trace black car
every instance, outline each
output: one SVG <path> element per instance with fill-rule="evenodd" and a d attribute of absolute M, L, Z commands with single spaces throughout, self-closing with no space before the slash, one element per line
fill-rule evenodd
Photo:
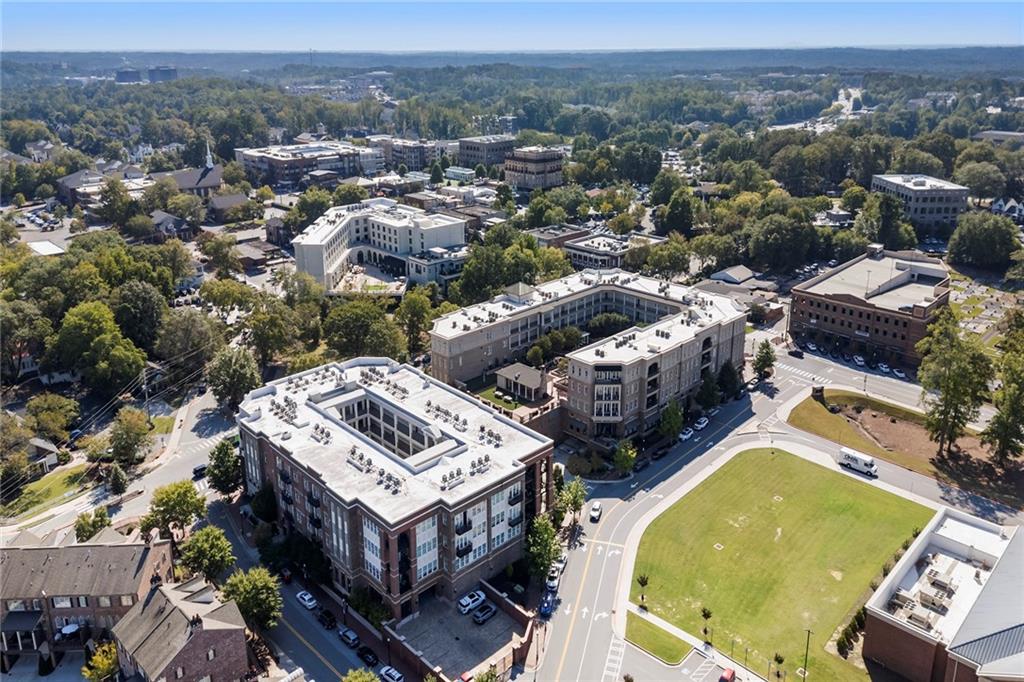
<path fill-rule="evenodd" d="M 651 458 L 653 460 L 659 460 L 667 455 L 669 451 L 669 446 L 664 446 L 657 449 L 652 453 Z"/>
<path fill-rule="evenodd" d="M 638 458 L 635 462 L 633 468 L 633 472 L 639 472 L 646 468 L 650 464 L 650 460 L 646 458 Z"/>
<path fill-rule="evenodd" d="M 357 650 L 358 657 L 368 666 L 372 668 L 379 664 L 379 659 L 372 649 L 364 645 Z"/>
<path fill-rule="evenodd" d="M 318 622 L 326 629 L 334 629 L 337 625 L 337 621 L 335 615 L 329 609 L 322 609 L 317 615 Z"/>
<path fill-rule="evenodd" d="M 193 468 L 192 473 L 193 473 L 193 477 L 198 479 L 205 477 L 208 468 L 208 464 L 200 464 Z"/>
<path fill-rule="evenodd" d="M 788 351 L 788 355 L 789 355 L 795 358 L 802 359 L 804 356 L 804 351 L 798 348 L 794 348 Z"/>
<path fill-rule="evenodd" d="M 842 360 L 847 363 L 848 363 L 852 361 L 852 357 L 849 353 L 845 352 L 844 351 L 841 355 Z"/>

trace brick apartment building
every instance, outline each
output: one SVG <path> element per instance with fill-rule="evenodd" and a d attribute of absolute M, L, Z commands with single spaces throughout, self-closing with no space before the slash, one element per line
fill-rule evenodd
<path fill-rule="evenodd" d="M 868 353 L 883 359 L 915 366 L 921 361 L 914 347 L 926 334 L 928 326 L 949 302 L 949 275 L 944 262 L 911 251 L 895 252 L 885 250 L 879 245 L 870 245 L 866 253 L 792 288 L 789 331 L 793 338 L 805 337 L 830 346 L 836 344 L 851 351 Z"/>
<path fill-rule="evenodd" d="M 560 149 L 540 146 L 528 146 L 514 149 L 504 160 L 505 179 L 508 184 L 520 190 L 546 189 L 561 186 L 564 182 L 563 174 L 564 154 Z"/>
<path fill-rule="evenodd" d="M 463 138 L 459 140 L 459 165 L 465 168 L 474 169 L 479 163 L 487 167 L 504 165 L 506 157 L 515 149 L 515 137 L 511 135 L 487 135 L 482 136 Z"/>

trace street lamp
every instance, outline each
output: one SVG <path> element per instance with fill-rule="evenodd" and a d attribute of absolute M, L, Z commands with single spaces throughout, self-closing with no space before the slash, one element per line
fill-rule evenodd
<path fill-rule="evenodd" d="M 387 652 L 388 658 L 388 662 L 389 666 L 392 664 L 391 651 L 390 645 L 391 639 L 389 635 L 386 635 L 385 639 L 386 641 Z"/>
<path fill-rule="evenodd" d="M 811 629 L 806 629 L 807 636 L 805 646 L 805 660 L 803 668 L 803 677 L 805 681 L 808 676 L 808 665 L 809 643 L 810 637 L 812 633 Z"/>

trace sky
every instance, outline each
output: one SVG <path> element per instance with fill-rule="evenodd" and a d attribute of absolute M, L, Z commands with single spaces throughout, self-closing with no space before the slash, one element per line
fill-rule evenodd
<path fill-rule="evenodd" d="M 831 47 L 903 47 L 1024 44 L 1024 2 L 918 2 L 860 3 L 832 2 L 650 2 L 452 2 L 262 2 L 255 0 L 232 2 L 48 2 L 44 0 L 25 3 L 0 1 L 2 49 L 14 51 L 306 51 L 517 51 Z"/>

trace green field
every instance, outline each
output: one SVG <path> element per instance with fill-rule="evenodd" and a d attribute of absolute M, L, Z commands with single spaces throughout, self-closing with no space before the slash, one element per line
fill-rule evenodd
<path fill-rule="evenodd" d="M 519 405 L 519 403 L 503 398 L 497 398 L 495 395 L 496 385 L 492 384 L 487 388 L 476 393 L 481 397 L 493 403 L 510 411 L 516 409 Z"/>
<path fill-rule="evenodd" d="M 670 665 L 675 665 L 681 662 L 683 658 L 693 648 L 685 642 L 632 612 L 627 612 L 626 640 L 657 657 Z"/>
<path fill-rule="evenodd" d="M 648 526 L 641 541 L 632 582 L 631 601 L 640 603 L 636 575 L 647 573 L 646 605 L 650 612 L 699 637 L 702 629 L 701 606 L 712 610 L 710 625 L 712 643 L 741 657 L 748 646 L 750 666 L 763 674 L 775 651 L 786 657 L 783 669 L 793 676 L 803 663 L 805 628 L 812 629 L 809 671 L 819 679 L 848 680 L 863 678 L 866 674 L 842 659 L 824 651 L 825 644 L 839 625 L 845 623 L 870 592 L 870 583 L 915 529 L 925 526 L 933 511 L 781 451 L 759 449 L 742 452 Z"/>
<path fill-rule="evenodd" d="M 152 435 L 167 434 L 171 433 L 175 420 L 175 415 L 168 415 L 166 416 L 157 416 L 152 418 L 153 426 Z"/>
<path fill-rule="evenodd" d="M 65 501 L 74 495 L 85 491 L 84 482 L 84 473 L 88 465 L 83 464 L 52 472 L 24 486 L 19 495 L 9 503 L 0 507 L 0 516 L 10 518 L 24 517 L 29 512 L 38 513 L 50 507 Z"/>

